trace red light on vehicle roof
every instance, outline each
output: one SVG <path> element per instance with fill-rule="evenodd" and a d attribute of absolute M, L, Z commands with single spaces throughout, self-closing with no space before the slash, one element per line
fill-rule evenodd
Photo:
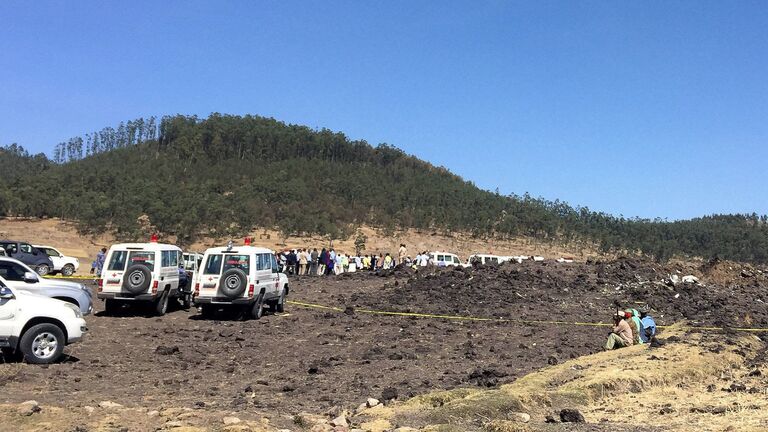
<path fill-rule="evenodd" d="M 244 240 L 244 245 L 246 246 L 250 246 L 251 244 L 251 239 L 250 237 L 246 237 Z"/>
<path fill-rule="evenodd" d="M 157 234 L 152 234 L 150 240 L 150 242 L 156 243 L 158 242 L 158 238 Z"/>

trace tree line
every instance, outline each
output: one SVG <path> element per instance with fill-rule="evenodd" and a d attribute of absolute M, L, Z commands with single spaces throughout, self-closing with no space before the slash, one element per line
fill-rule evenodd
<path fill-rule="evenodd" d="M 349 237 L 358 225 L 367 224 L 388 232 L 411 227 L 445 232 L 464 231 L 479 237 L 525 237 L 544 242 L 597 244 L 605 252 L 643 253 L 664 261 L 675 255 L 714 257 L 768 263 L 768 217 L 755 215 L 715 215 L 675 222 L 614 216 L 524 194 L 504 196 L 480 189 L 443 168 L 431 165 L 385 143 L 375 146 L 326 129 L 317 130 L 258 116 L 234 116 L 215 113 L 204 119 L 193 116 L 165 116 L 156 124 L 154 119 L 128 122 L 116 129 L 107 128 L 81 139 L 86 150 L 56 152 L 52 160 L 42 154 L 30 155 L 19 145 L 0 147 L 0 166 L 23 167 L 23 171 L 0 174 L 0 216 L 59 217 L 77 222 L 83 232 L 113 231 L 120 239 L 142 238 L 148 228 L 176 236 L 183 245 L 201 235 L 239 236 L 258 228 L 278 228 L 286 238 L 298 234 L 320 234 L 332 239 Z"/>

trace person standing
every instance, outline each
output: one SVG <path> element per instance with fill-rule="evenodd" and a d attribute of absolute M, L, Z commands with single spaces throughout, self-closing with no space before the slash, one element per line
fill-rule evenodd
<path fill-rule="evenodd" d="M 311 253 L 310 256 L 310 271 L 309 269 L 310 274 L 316 276 L 318 273 L 319 254 L 316 248 L 313 248 Z"/>
<path fill-rule="evenodd" d="M 400 247 L 398 251 L 398 263 L 396 264 L 405 264 L 405 262 L 407 255 L 407 249 L 405 245 L 406 244 L 400 244 Z"/>
<path fill-rule="evenodd" d="M 107 248 L 103 248 L 97 253 L 96 258 L 94 262 L 94 270 L 96 274 L 100 276 L 105 263 Z"/>
<path fill-rule="evenodd" d="M 300 249 L 298 254 L 299 258 L 298 257 L 299 265 L 299 275 L 304 275 L 307 273 L 307 269 L 308 261 L 306 252 L 304 249 Z"/>

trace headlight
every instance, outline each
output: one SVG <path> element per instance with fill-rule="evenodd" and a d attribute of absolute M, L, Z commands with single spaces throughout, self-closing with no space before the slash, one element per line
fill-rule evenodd
<path fill-rule="evenodd" d="M 66 303 L 66 306 L 72 310 L 77 318 L 82 318 L 82 314 L 78 306 L 74 305 L 70 303 Z"/>

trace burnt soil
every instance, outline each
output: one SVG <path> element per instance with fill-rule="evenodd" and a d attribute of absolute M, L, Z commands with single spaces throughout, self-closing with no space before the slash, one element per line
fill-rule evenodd
<path fill-rule="evenodd" d="M 766 280 L 762 270 L 715 262 L 702 266 L 666 267 L 644 261 L 621 259 L 610 262 L 570 263 L 536 262 L 466 269 L 400 269 L 381 275 L 360 273 L 329 277 L 293 277 L 289 299 L 337 307 L 346 312 L 287 305 L 285 314 L 268 314 L 260 320 L 237 321 L 224 314 L 215 320 L 202 320 L 196 310 L 173 309 L 164 317 L 148 317 L 133 307 L 116 316 L 104 316 L 102 301 L 95 301 L 98 313 L 87 317 L 89 333 L 83 341 L 68 348 L 65 362 L 44 367 L 14 363 L 0 365 L 1 369 L 16 371 L 0 382 L 5 401 L 16 402 L 34 399 L 42 404 L 79 408 L 109 400 L 128 406 L 158 409 L 171 406 L 232 411 L 238 413 L 257 412 L 271 416 L 274 425 L 290 424 L 292 415 L 301 412 L 321 413 L 333 407 L 352 409 L 370 397 L 401 399 L 435 390 L 467 386 L 493 387 L 548 365 L 600 350 L 609 329 L 601 327 L 523 323 L 517 320 L 608 322 L 615 308 L 649 303 L 659 325 L 685 320 L 694 325 L 768 327 L 768 308 L 764 302 Z M 513 321 L 467 321 L 368 314 L 363 309 L 505 318 Z M 703 284 L 672 284 L 664 281 L 673 273 L 697 275 Z"/>

